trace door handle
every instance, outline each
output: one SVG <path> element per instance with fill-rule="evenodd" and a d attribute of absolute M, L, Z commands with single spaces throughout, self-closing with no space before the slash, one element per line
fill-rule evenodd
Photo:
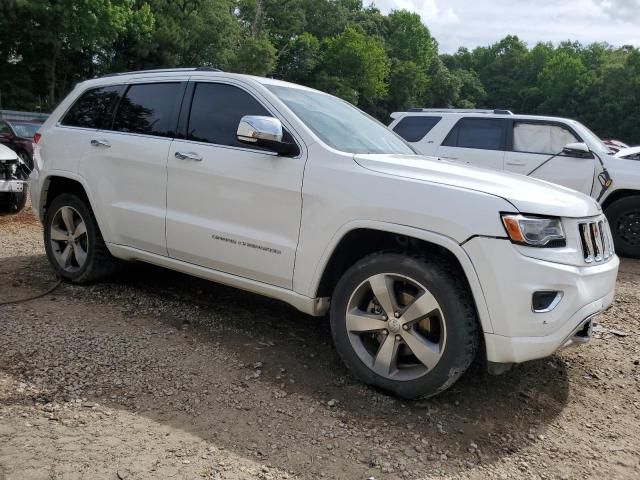
<path fill-rule="evenodd" d="M 195 161 L 199 162 L 202 161 L 202 157 L 196 153 L 192 152 L 175 152 L 175 158 L 181 160 L 188 160 Z"/>
<path fill-rule="evenodd" d="M 101 139 L 92 139 L 91 142 L 90 142 L 92 146 L 97 147 L 103 147 L 108 148 L 111 146 L 109 142 L 107 140 Z"/>
<path fill-rule="evenodd" d="M 440 158 L 448 160 L 458 160 L 458 157 L 442 156 Z"/>
<path fill-rule="evenodd" d="M 506 164 L 510 166 L 524 166 L 528 163 L 526 161 L 518 160 L 510 160 L 506 161 Z"/>

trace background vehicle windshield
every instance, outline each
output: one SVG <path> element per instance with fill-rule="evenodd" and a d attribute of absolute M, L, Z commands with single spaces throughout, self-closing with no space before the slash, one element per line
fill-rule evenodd
<path fill-rule="evenodd" d="M 576 122 L 584 131 L 582 132 L 584 136 L 588 137 L 588 141 L 597 147 L 597 153 L 600 155 L 613 155 L 613 153 L 601 139 L 587 127 L 583 124 Z"/>
<path fill-rule="evenodd" d="M 23 124 L 13 123 L 12 126 L 17 136 L 23 138 L 32 138 L 35 134 L 40 126 L 39 124 L 29 124 L 25 123 Z"/>
<path fill-rule="evenodd" d="M 277 96 L 324 142 L 331 147 L 344 152 L 353 153 L 397 154 L 416 155 L 415 151 L 399 137 L 373 118 L 346 102 L 330 95 L 312 91 L 273 85 L 266 86 Z"/>

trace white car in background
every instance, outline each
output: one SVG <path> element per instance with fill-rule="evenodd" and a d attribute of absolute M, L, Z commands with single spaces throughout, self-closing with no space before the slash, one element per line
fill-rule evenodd
<path fill-rule="evenodd" d="M 504 170 L 544 180 L 570 188 L 591 196 L 601 204 L 610 223 L 617 252 L 623 256 L 640 258 L 640 163 L 627 161 L 614 156 L 608 147 L 584 125 L 574 120 L 563 118 L 514 114 L 505 110 L 427 109 L 411 109 L 406 112 L 396 112 L 391 115 L 393 120 L 389 127 L 412 145 L 419 153 L 435 156 L 452 162 L 498 170 Z"/>
<path fill-rule="evenodd" d="M 613 155 L 617 158 L 632 160 L 640 160 L 640 146 L 636 146 L 634 147 L 630 147 L 619 151 Z"/>

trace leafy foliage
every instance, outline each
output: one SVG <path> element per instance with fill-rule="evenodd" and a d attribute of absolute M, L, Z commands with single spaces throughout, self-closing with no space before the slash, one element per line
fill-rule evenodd
<path fill-rule="evenodd" d="M 583 45 L 569 41 L 556 46 L 544 42 L 530 47 L 515 36 L 508 36 L 492 45 L 471 50 L 462 47 L 454 54 L 438 55 L 438 44 L 418 15 L 401 9 L 384 16 L 375 6 L 364 7 L 362 0 L 1 0 L 0 5 L 0 99 L 4 108 L 51 110 L 77 81 L 115 71 L 194 65 L 211 66 L 242 73 L 273 76 L 328 91 L 354 103 L 386 122 L 391 112 L 417 106 L 480 108 L 507 108 L 517 112 L 568 116 L 583 121 L 602 137 L 613 137 L 640 144 L 640 50 L 631 46 L 616 48 L 606 44 Z"/>

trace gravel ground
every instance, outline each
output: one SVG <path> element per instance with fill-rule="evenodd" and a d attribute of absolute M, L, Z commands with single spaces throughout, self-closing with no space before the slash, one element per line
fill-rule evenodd
<path fill-rule="evenodd" d="M 409 403 L 362 386 L 346 372 L 332 348 L 327 321 L 306 316 L 281 303 L 164 270 L 138 264 L 128 266 L 113 282 L 86 287 L 63 284 L 54 293 L 29 302 L 0 306 L 0 480 L 61 479 L 234 479 L 337 478 L 341 479 L 640 478 L 640 261 L 623 261 L 614 307 L 601 316 L 596 338 L 582 348 L 561 352 L 548 359 L 525 364 L 494 378 L 475 365 L 451 390 L 434 399 Z M 17 216 L 0 218 L 0 302 L 46 291 L 55 281 L 44 256 L 39 225 L 27 210 Z"/>

